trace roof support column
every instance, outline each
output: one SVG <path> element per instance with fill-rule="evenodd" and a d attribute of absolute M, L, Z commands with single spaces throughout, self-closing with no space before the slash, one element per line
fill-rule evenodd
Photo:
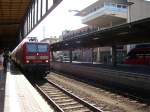
<path fill-rule="evenodd" d="M 69 50 L 69 51 L 70 63 L 72 63 L 72 49 Z"/>
<path fill-rule="evenodd" d="M 92 58 L 91 61 L 93 65 L 94 59 L 94 48 L 91 48 L 91 54 L 92 52 L 91 57 Z"/>
<path fill-rule="evenodd" d="M 25 36 L 28 32 L 28 17 L 26 15 L 26 31 Z"/>
<path fill-rule="evenodd" d="M 54 52 L 54 51 L 51 51 L 51 53 L 52 59 L 51 57 L 53 63 L 54 61 L 55 63 Z"/>
<path fill-rule="evenodd" d="M 33 26 L 33 12 L 32 11 L 33 5 L 32 3 L 30 11 L 31 13 L 31 30 Z"/>
<path fill-rule="evenodd" d="M 38 13 L 38 7 L 39 3 L 38 0 L 36 0 L 37 2 L 36 15 L 36 23 L 38 23 L 38 15 L 39 11 Z"/>
<path fill-rule="evenodd" d="M 41 0 L 41 6 L 40 15 L 41 13 L 40 18 L 42 18 L 42 13 L 43 9 L 42 11 L 43 7 L 43 0 Z"/>
<path fill-rule="evenodd" d="M 30 20 L 29 18 L 30 22 L 29 24 L 30 28 L 29 30 L 31 30 L 31 10 L 29 13 L 30 17 L 29 15 Z"/>
<path fill-rule="evenodd" d="M 35 0 L 33 3 L 33 28 L 35 24 Z"/>
<path fill-rule="evenodd" d="M 28 28 L 28 34 L 30 30 L 29 23 L 30 23 L 29 16 L 29 12 L 27 15 L 28 22 L 28 26 L 27 24 Z"/>
<path fill-rule="evenodd" d="M 117 54 L 116 45 L 113 45 L 112 48 L 112 65 L 115 67 L 117 64 Z"/>
<path fill-rule="evenodd" d="M 46 12 L 48 9 L 48 0 L 46 0 Z"/>

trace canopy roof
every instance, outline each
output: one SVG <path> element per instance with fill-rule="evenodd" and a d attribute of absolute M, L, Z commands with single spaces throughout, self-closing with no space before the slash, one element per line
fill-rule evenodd
<path fill-rule="evenodd" d="M 32 0 L 0 0 L 0 48 L 9 47 L 9 48 L 14 47 L 17 43 L 19 36 L 18 37 L 19 29 L 19 28 L 23 20 L 25 13 L 26 12 L 28 7 L 29 7 L 29 5 Z"/>
<path fill-rule="evenodd" d="M 150 42 L 150 18 L 146 18 L 146 19 L 141 20 L 130 23 L 123 24 L 118 26 L 115 26 L 110 28 L 99 30 L 92 32 L 79 35 L 73 37 L 69 37 L 72 38 L 64 41 L 63 41 L 55 43 L 51 45 L 51 50 L 55 51 L 66 50 L 82 48 L 87 48 L 105 46 L 121 45 L 137 43 L 145 43 Z"/>

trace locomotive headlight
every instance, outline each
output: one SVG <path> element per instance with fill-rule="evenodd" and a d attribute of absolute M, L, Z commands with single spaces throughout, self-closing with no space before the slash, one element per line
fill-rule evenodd
<path fill-rule="evenodd" d="M 27 60 L 26 59 L 26 63 L 29 63 L 31 61 Z"/>
<path fill-rule="evenodd" d="M 50 61 L 48 60 L 44 61 L 47 63 Z"/>

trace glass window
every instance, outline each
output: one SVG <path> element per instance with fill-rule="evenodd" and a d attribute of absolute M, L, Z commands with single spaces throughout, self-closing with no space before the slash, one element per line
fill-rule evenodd
<path fill-rule="evenodd" d="M 121 8 L 121 5 L 117 5 L 118 8 Z"/>
<path fill-rule="evenodd" d="M 36 44 L 27 44 L 27 52 L 31 52 L 32 53 L 37 52 L 37 49 Z"/>
<path fill-rule="evenodd" d="M 44 45 L 40 44 L 42 45 L 38 45 L 38 52 L 47 52 L 48 50 L 48 45 Z"/>
<path fill-rule="evenodd" d="M 123 5 L 122 8 L 127 8 L 127 6 Z"/>

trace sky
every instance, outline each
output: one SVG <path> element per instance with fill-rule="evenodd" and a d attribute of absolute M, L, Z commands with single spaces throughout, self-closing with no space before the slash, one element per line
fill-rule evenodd
<path fill-rule="evenodd" d="M 47 16 L 38 26 L 38 27 L 31 32 L 28 36 L 29 37 L 38 37 L 39 40 L 42 40 L 44 38 L 49 38 L 51 36 L 57 36 L 57 37 L 63 33 L 61 32 L 67 29 L 68 30 L 72 30 L 80 28 L 85 26 L 85 25 L 81 23 L 81 18 L 77 16 L 74 16 L 77 12 L 72 11 L 71 13 L 69 10 L 79 10 L 79 11 L 88 6 L 98 0 L 64 0 Z"/>

